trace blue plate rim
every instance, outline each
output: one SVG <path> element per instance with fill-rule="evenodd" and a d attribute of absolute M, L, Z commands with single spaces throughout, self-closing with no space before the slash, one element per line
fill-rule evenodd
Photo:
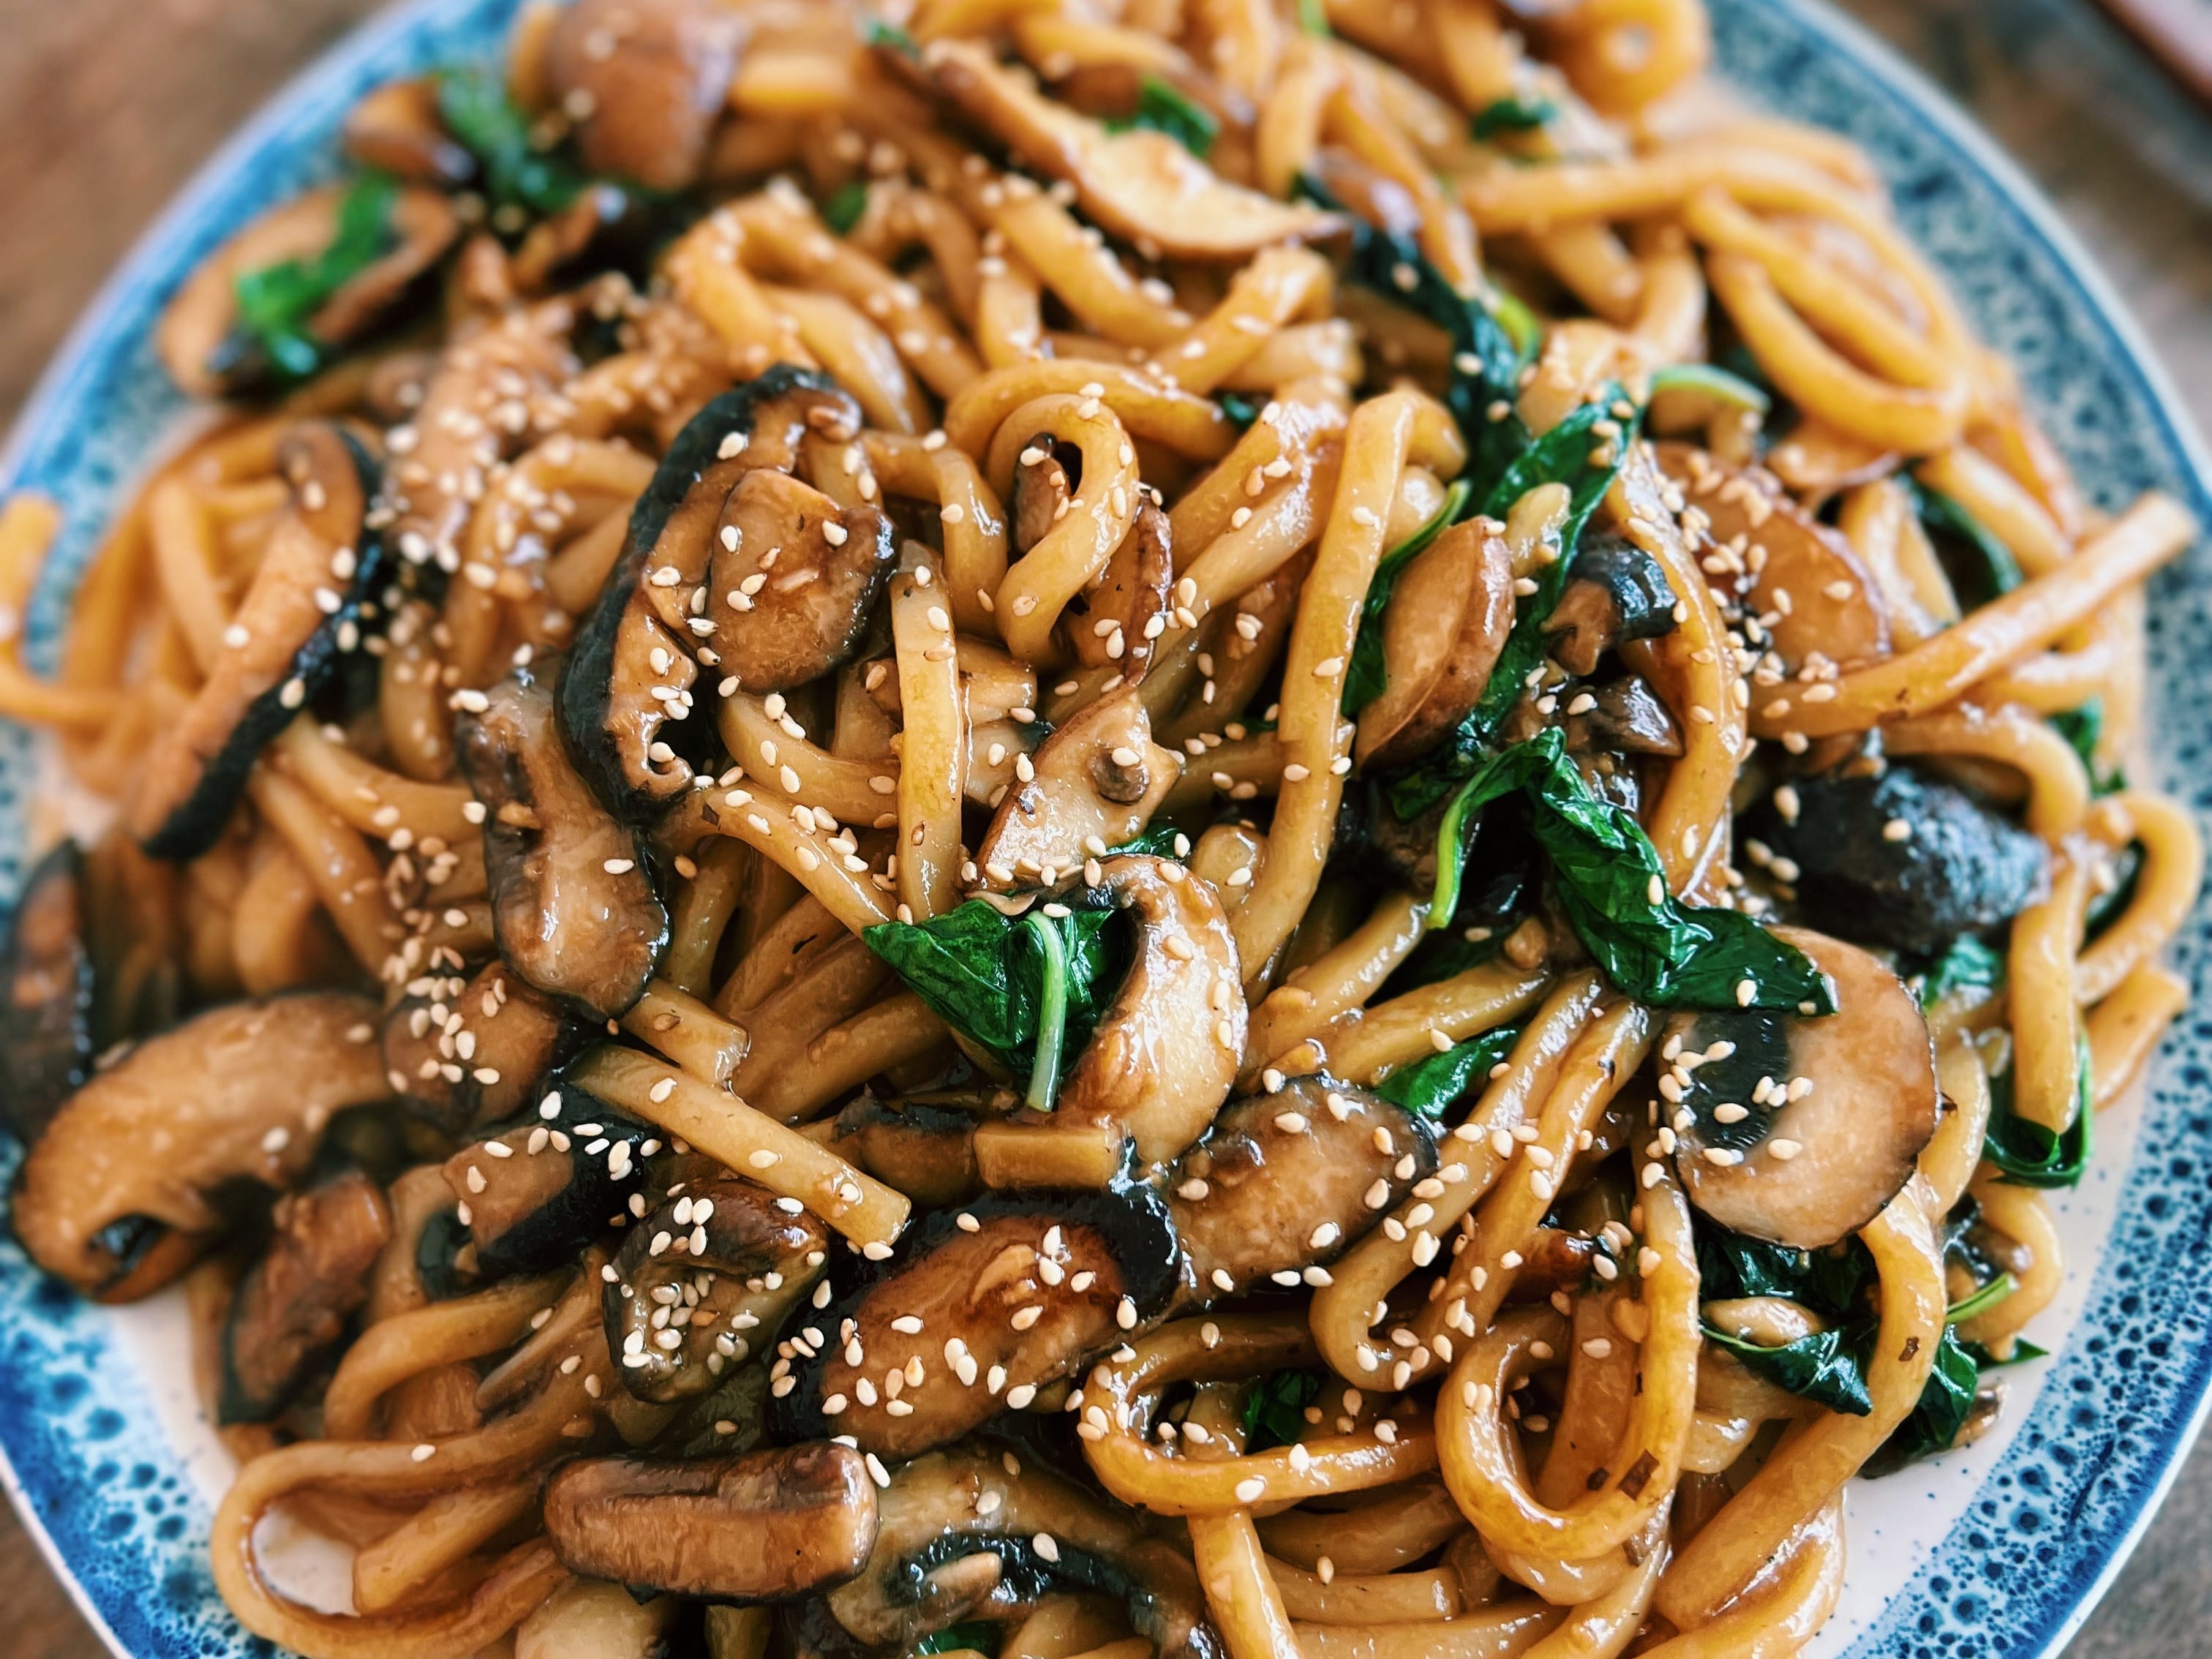
<path fill-rule="evenodd" d="M 2033 180 L 1940 86 L 1864 25 L 1826 0 L 1764 0 L 1804 32 L 1847 56 L 1984 179 L 2024 234 L 2049 250 L 2056 270 L 2086 303 L 2109 348 L 2106 362 L 2136 383 L 2143 404 L 2184 466 L 2194 511 L 2212 526 L 2212 453 L 2154 348 L 2097 262 Z M 0 496 L 13 486 L 52 410 L 66 401 L 78 379 L 93 369 L 116 312 L 179 243 L 191 238 L 218 198 L 295 123 L 344 87 L 362 61 L 447 12 L 475 9 L 480 0 L 400 0 L 349 28 L 270 96 L 209 155 L 131 244 L 64 336 L 0 446 Z M 2162 1505 L 2212 1409 L 2212 1337 L 2196 1341 L 2179 1394 L 2193 1401 L 2185 1419 L 2169 1419 L 2156 1433 L 2154 1476 L 2125 1495 L 2132 1516 L 2124 1529 L 2086 1540 L 2073 1558 L 2101 1550 L 2094 1577 L 2083 1586 L 2076 1572 L 2057 1574 L 2039 1598 L 2036 1652 L 2047 1659 L 2063 1649 L 2105 1595 Z M 3 1444 L 0 1444 L 0 1488 L 77 1609 L 118 1659 L 136 1659 L 69 1562 L 34 1505 Z M 2132 1161 L 2123 1179 L 2123 1194 L 2138 1173 Z"/>

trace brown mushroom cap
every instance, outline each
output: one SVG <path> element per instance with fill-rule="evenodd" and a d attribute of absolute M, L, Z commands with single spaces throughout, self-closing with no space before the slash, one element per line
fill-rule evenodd
<path fill-rule="evenodd" d="M 717 526 L 708 578 L 708 614 L 715 625 L 712 638 L 723 674 L 737 681 L 737 690 L 756 696 L 788 690 L 830 672 L 857 652 L 896 557 L 889 517 L 871 507 L 842 511 L 830 497 L 787 472 L 757 470 L 747 472 L 729 495 Z"/>
<path fill-rule="evenodd" d="M 580 0 L 562 11 L 546 45 L 545 70 L 562 111 L 576 122 L 584 162 L 592 172 L 629 179 L 658 191 L 680 191 L 697 181 L 714 125 L 726 101 L 747 26 L 742 14 L 705 0 Z"/>
<path fill-rule="evenodd" d="M 223 1380 L 219 1417 L 225 1424 L 267 1421 L 287 1404 L 311 1364 L 343 1335 L 348 1319 L 368 1298 L 368 1274 L 393 1231 L 391 1211 L 382 1189 L 357 1170 L 279 1199 L 272 1210 L 274 1233 L 267 1249 L 234 1292 L 222 1337 Z"/>
<path fill-rule="evenodd" d="M 1363 769 L 1398 765 L 1425 751 L 1457 726 L 1481 697 L 1510 632 L 1516 614 L 1511 557 L 1503 538 L 1486 533 L 1482 520 L 1469 520 L 1447 528 L 1404 568 L 1382 616 L 1385 689 L 1360 712 L 1355 755 Z"/>
<path fill-rule="evenodd" d="M 394 1091 L 441 1127 L 454 1133 L 502 1120 L 535 1101 L 538 1086 L 580 1044 L 588 1028 L 501 961 L 480 969 L 452 1000 L 428 994 L 402 997 L 384 1017 L 381 1054 Z M 460 1054 L 462 1036 L 469 1037 L 467 1057 Z"/>
<path fill-rule="evenodd" d="M 1035 754 L 1032 777 L 1012 788 L 1000 803 L 978 848 L 975 860 L 988 883 L 1001 890 L 1041 879 L 1049 884 L 1104 849 L 1125 844 L 1143 831 L 1182 772 L 1182 757 L 1151 741 L 1151 720 L 1136 687 L 1130 686 L 1085 706 L 1052 734 Z"/>
<path fill-rule="evenodd" d="M 878 1522 L 876 1490 L 860 1452 L 835 1443 L 812 1443 L 718 1459 L 662 1463 L 627 1457 L 586 1459 L 568 1464 L 549 1482 L 544 1507 L 546 1532 L 564 1564 L 575 1572 L 628 1585 L 726 1601 L 782 1601 L 844 1583 L 861 1570 L 875 1541 Z"/>

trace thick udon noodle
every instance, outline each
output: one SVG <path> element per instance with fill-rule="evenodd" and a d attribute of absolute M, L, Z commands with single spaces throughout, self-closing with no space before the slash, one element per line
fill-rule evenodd
<path fill-rule="evenodd" d="M 1328 145 L 1350 150 L 1417 209 L 1420 250 L 1446 279 L 1478 288 L 1486 264 L 1551 313 L 1518 411 L 1537 432 L 1617 380 L 1645 398 L 1655 370 L 1703 359 L 1720 331 L 1802 417 L 1764 460 L 1874 573 L 1893 648 L 1825 677 L 1747 677 L 1710 582 L 1744 554 L 1696 535 L 1700 483 L 1672 487 L 1639 447 L 1605 511 L 1661 563 L 1678 626 L 1638 665 L 1668 705 L 1681 748 L 1639 807 L 1677 893 L 1719 903 L 1768 880 L 1731 832 L 1754 748 L 1842 753 L 1866 736 L 2008 799 L 2051 850 L 2051 879 L 2011 927 L 2005 988 L 1949 996 L 1927 1012 L 1949 1109 L 1917 1172 L 1861 1235 L 1880 1277 L 1864 1416 L 1830 1412 L 1761 1381 L 1704 1338 L 1691 1207 L 1648 1142 L 1661 1016 L 1592 971 L 1549 966 L 1539 928 L 1491 962 L 1384 1001 L 1376 993 L 1422 937 L 1425 894 L 1362 900 L 1328 866 L 1352 750 L 1339 708 L 1364 596 L 1382 557 L 1440 500 L 1479 434 L 1461 430 L 1436 397 L 1443 356 L 1434 331 L 1347 284 L 1322 252 L 1289 245 L 1230 265 L 1177 265 L 1163 279 L 1088 230 L 1061 193 L 1001 172 L 867 65 L 854 18 L 761 7 L 722 149 L 757 182 L 735 191 L 658 255 L 649 286 L 458 299 L 439 337 L 342 362 L 266 411 L 228 416 L 160 465 L 110 531 L 78 590 L 54 673 L 0 646 L 0 713 L 53 731 L 77 783 L 127 801 L 150 741 L 177 718 L 219 650 L 286 501 L 277 446 L 308 415 L 353 422 L 405 475 L 433 422 L 491 434 L 441 518 L 414 525 L 455 573 L 368 648 L 381 653 L 374 719 L 345 732 L 303 717 L 264 751 L 230 831 L 180 868 L 116 840 L 94 853 L 166 933 L 125 964 L 206 1001 L 371 975 L 394 994 L 493 949 L 471 791 L 454 775 L 450 707 L 515 661 L 567 644 L 611 570 L 656 457 L 703 400 L 776 362 L 830 371 L 866 412 L 850 444 L 810 441 L 802 470 L 851 507 L 890 499 L 935 520 L 934 544 L 886 599 L 888 660 L 904 700 L 901 732 L 850 673 L 767 701 L 721 702 L 726 760 L 758 798 L 674 860 L 673 939 L 650 1003 L 624 1022 L 642 1042 L 696 1012 L 708 1051 L 731 1024 L 735 1096 L 688 1083 L 657 1120 L 724 1161 L 793 1152 L 866 1188 L 836 1226 L 856 1242 L 888 1243 L 908 1209 L 826 1144 L 824 1114 L 872 1078 L 924 1075 L 946 1033 L 865 951 L 830 941 L 892 917 L 923 920 L 958 904 L 976 884 L 963 797 L 994 800 L 1027 759 L 1012 707 L 1058 724 L 1132 678 L 1157 738 L 1189 757 L 1169 803 L 1182 823 L 1218 821 L 1188 862 L 1214 883 L 1250 1000 L 1247 1076 L 1325 1069 L 1366 1084 L 1447 1046 L 1512 1023 L 1510 1054 L 1444 1136 L 1445 1170 L 1288 1308 L 1176 1320 L 1103 1360 L 1078 1398 L 1095 1479 L 1186 1549 L 1235 1658 L 1796 1652 L 1835 1606 L 1843 1583 L 1844 1485 L 1913 1410 L 1947 1317 L 1943 1217 L 1970 1197 L 2009 1242 L 2016 1288 L 1962 1333 L 2000 1358 L 2058 1292 L 2063 1264 L 2045 1197 L 1980 1158 L 1992 1076 L 2009 1070 L 2013 1109 L 2054 1133 L 2075 1110 L 2079 1047 L 2100 1110 L 2124 1095 L 2185 999 L 2158 954 L 2194 901 L 2197 834 L 2170 799 L 2135 787 L 2100 793 L 2045 715 L 2101 707 L 2100 762 L 2127 755 L 2143 719 L 2142 585 L 2192 527 L 2171 503 L 2147 497 L 2116 514 L 2079 492 L 2024 408 L 2010 374 L 1895 226 L 1867 161 L 1837 137 L 1762 117 L 1698 118 L 1707 22 L 1695 0 L 1584 0 L 1531 20 L 1528 39 L 1489 0 L 1329 9 L 1334 36 L 1236 0 L 1128 0 L 1095 13 L 927 0 L 905 23 L 926 50 L 945 37 L 1004 40 L 1056 80 L 1086 64 L 1198 62 L 1253 112 L 1218 166 L 1279 198 Z M 451 1196 L 428 1171 L 392 1192 L 398 1247 L 322 1403 L 322 1437 L 232 1431 L 244 1463 L 216 1528 L 216 1577 L 252 1629 L 311 1656 L 393 1659 L 497 1650 L 527 1622 L 579 1619 L 570 1575 L 536 1532 L 544 1469 L 580 1443 L 644 1431 L 592 1358 L 600 1256 L 551 1276 L 429 1302 L 413 1241 Z M 1615 1193 L 1638 1271 L 1508 1304 L 1523 1256 L 1571 1175 Z M 1172 530 L 1173 604 L 1144 641 L 1076 639 L 1073 602 L 1131 538 L 1141 492 L 1156 491 Z M 349 1614 L 315 1613 L 263 1578 L 253 1526 L 273 1505 L 360 1546 Z M 1930 555 L 1905 482 L 1942 491 L 2009 551 L 2025 580 L 1967 611 Z M 1261 1372 L 1317 1358 L 1346 1406 L 1316 1412 L 1301 1440 L 1249 1454 L 1234 1391 Z M 1026 550 L 1010 541 L 1009 482 L 1043 434 L 1081 455 L 1082 489 Z M 1096 1604 L 1048 1595 L 1007 1651 L 1102 1658 L 1152 1650 Z M 1468 139 L 1466 114 L 1535 90 L 1567 112 L 1522 163 Z M 0 586 L 20 619 L 56 524 L 51 507 L 18 497 L 0 518 Z M 1726 403 L 1674 416 L 1722 465 L 1747 464 L 1757 422 Z M 873 180 L 856 225 L 833 235 L 804 192 L 769 173 Z M 626 322 L 623 349 L 580 368 L 558 342 L 593 307 Z M 542 98 L 543 13 L 526 10 L 509 73 L 526 107 Z M 1148 1432 L 1172 1389 L 1219 1455 Z M 2086 943 L 2087 910 L 2133 848 L 2132 896 Z M 718 1651 L 757 1653 L 769 1623 L 718 1614 Z M 404 422 L 373 413 L 403 373 L 423 405 Z M 583 1364 L 533 1371 L 529 1345 L 572 1340 Z M 1231 391 L 1264 408 L 1241 433 L 1212 399 Z M 227 1295 L 204 1267 L 191 1282 L 209 1322 Z M 668 1052 L 684 1073 L 727 1077 L 710 1054 Z"/>

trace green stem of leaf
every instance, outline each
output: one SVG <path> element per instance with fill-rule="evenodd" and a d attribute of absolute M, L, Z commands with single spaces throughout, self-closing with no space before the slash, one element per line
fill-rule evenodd
<path fill-rule="evenodd" d="M 1061 939 L 1048 918 L 1034 909 L 1023 921 L 1042 955 L 1042 966 L 1036 1060 L 1029 1082 L 1025 1104 L 1036 1111 L 1050 1111 L 1056 1097 L 1067 1006 L 1067 962 Z"/>

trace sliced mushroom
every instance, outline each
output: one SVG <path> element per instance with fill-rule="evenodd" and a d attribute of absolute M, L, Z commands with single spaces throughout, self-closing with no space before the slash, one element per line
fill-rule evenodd
<path fill-rule="evenodd" d="M 822 374 L 780 364 L 707 404 L 679 432 L 631 514 L 623 553 L 581 625 L 559 689 L 561 726 L 580 769 L 605 806 L 629 822 L 646 823 L 691 787 L 694 770 L 712 748 L 711 720 L 693 720 L 693 685 L 702 668 L 720 674 L 724 648 L 710 631 L 708 574 L 732 494 L 746 474 L 756 470 L 791 471 L 807 433 L 848 442 L 861 428 L 860 406 Z M 848 539 L 881 532 L 840 523 Z"/>
<path fill-rule="evenodd" d="M 829 496 L 786 473 L 757 470 L 745 475 L 731 495 L 718 526 L 709 578 L 708 613 L 715 626 L 712 640 L 725 673 L 741 692 L 757 695 L 789 690 L 829 673 L 849 659 L 860 647 L 896 557 L 890 518 L 872 507 L 842 511 Z"/>
<path fill-rule="evenodd" d="M 1032 777 L 1010 792 L 1000 803 L 976 853 L 977 864 L 988 884 L 1001 890 L 1038 881 L 1048 885 L 1105 849 L 1125 844 L 1142 832 L 1182 773 L 1182 757 L 1152 742 L 1150 718 L 1136 687 L 1130 686 L 1085 706 L 1048 738 L 1034 756 Z"/>
<path fill-rule="evenodd" d="M 447 1161 L 443 1172 L 472 1244 L 478 1272 L 486 1280 L 542 1271 L 574 1261 L 587 1241 L 643 1210 L 644 1164 L 662 1145 L 650 1127 L 633 1121 L 566 1079 L 559 1079 L 525 1121 L 459 1150 Z"/>
<path fill-rule="evenodd" d="M 1814 662 L 1848 667 L 1886 658 L 1893 648 L 1879 586 L 1844 537 L 1808 514 L 1771 474 L 1760 468 L 1734 469 L 1686 445 L 1663 442 L 1655 447 L 1662 469 L 1681 487 L 1689 506 L 1705 517 L 1713 542 L 1735 548 L 1748 573 L 1746 606 L 1765 620 L 1774 650 L 1789 672 Z"/>
<path fill-rule="evenodd" d="M 1547 1302 L 1558 1291 L 1577 1292 L 1591 1282 L 1593 1260 L 1601 1253 L 1594 1238 L 1556 1226 L 1538 1227 L 1531 1243 L 1522 1250 L 1522 1264 L 1516 1271 L 1506 1300 L 1523 1304 Z"/>
<path fill-rule="evenodd" d="M 620 1278 L 605 1287 L 603 1307 L 608 1341 L 626 1389 L 637 1398 L 664 1402 L 692 1397 L 709 1390 L 728 1366 L 742 1362 L 772 1335 L 786 1313 L 817 1279 L 827 1259 L 827 1233 L 822 1223 L 750 1182 L 720 1176 L 680 1182 L 663 1202 L 633 1226 L 615 1265 Z"/>
<path fill-rule="evenodd" d="M 155 329 L 155 346 L 173 382 L 190 397 L 212 398 L 264 384 L 276 370 L 253 340 L 238 331 L 237 283 L 242 277 L 291 262 L 309 262 L 326 254 L 339 236 L 341 212 L 350 187 L 333 184 L 296 197 L 251 224 L 201 263 L 170 301 Z M 340 285 L 307 322 L 307 335 L 319 347 L 340 347 L 360 336 L 392 310 L 443 257 L 459 234 L 459 221 L 449 200 L 436 190 L 410 185 L 397 191 L 388 213 L 387 249 Z"/>
<path fill-rule="evenodd" d="M 1544 623 L 1548 653 L 1571 675 L 1586 678 L 1594 672 L 1601 656 L 1623 642 L 1660 636 L 1674 630 L 1676 598 L 1662 568 L 1650 554 L 1616 532 L 1586 534 L 1577 553 L 1559 600 Z"/>
<path fill-rule="evenodd" d="M 937 1211 L 882 1263 L 841 1261 L 836 1299 L 807 1322 L 806 1337 L 776 1369 L 796 1380 L 775 1406 L 775 1426 L 786 1439 L 842 1434 L 884 1457 L 903 1458 L 952 1441 L 1001 1411 L 1027 1407 L 1041 1387 L 1070 1375 L 1164 1308 L 1176 1286 L 1176 1243 L 1164 1206 L 1145 1188 L 1120 1192 L 1063 1192 L 981 1200 L 957 1213 Z"/>
<path fill-rule="evenodd" d="M 222 1338 L 222 1389 L 217 1419 L 224 1425 L 270 1421 L 291 1402 L 316 1363 L 329 1355 L 369 1294 L 371 1270 L 392 1233 L 392 1217 L 383 1190 L 363 1173 L 351 1170 L 313 1187 L 279 1197 L 272 1211 L 273 1234 L 267 1248 L 235 1290 Z"/>
<path fill-rule="evenodd" d="M 605 809 L 579 776 L 556 726 L 553 689 L 541 663 L 513 671 L 483 696 L 483 707 L 464 714 L 456 725 L 457 757 L 477 799 L 486 807 L 483 848 L 495 935 L 503 960 L 525 982 L 599 1019 L 617 1018 L 642 996 L 668 945 L 669 915 L 645 868 L 635 837 Z"/>
<path fill-rule="evenodd" d="M 1365 1234 L 1438 1167 L 1436 1134 L 1428 1121 L 1363 1089 L 1318 1076 L 1294 1078 L 1275 1092 L 1245 1097 L 1225 1107 L 1205 1137 L 1180 1159 L 1164 1182 L 1185 1258 L 1186 1281 L 1202 1302 L 1246 1291 L 1272 1281 L 1295 1285 L 1308 1267 L 1324 1267 Z"/>
<path fill-rule="evenodd" d="M 546 44 L 545 72 L 560 107 L 576 123 L 583 160 L 592 172 L 628 179 L 654 191 L 676 193 L 697 182 L 714 127 L 726 102 L 747 26 L 742 15 L 706 0 L 579 0 L 561 13 Z"/>
<path fill-rule="evenodd" d="M 1049 433 L 1038 433 L 1019 453 L 1010 501 L 1010 528 L 1015 552 L 1023 556 L 1034 550 L 1071 509 L 1080 474 L 1081 455 L 1076 445 L 1059 443 Z"/>
<path fill-rule="evenodd" d="M 1107 1186 L 1122 1180 L 1133 1158 L 1149 1165 L 1170 1161 L 1204 1133 L 1233 1083 L 1247 1021 L 1233 938 L 1217 888 L 1176 864 L 1143 854 L 1121 854 L 1095 864 L 1073 902 L 1124 909 L 1135 923 L 1129 969 L 1048 1111 L 1026 1106 L 980 1121 L 972 1137 L 978 1172 L 986 1187 L 1001 1190 Z"/>
<path fill-rule="evenodd" d="M 538 1099 L 547 1078 L 574 1054 L 591 1030 L 500 961 L 483 969 L 456 992 L 447 981 L 436 991 L 404 996 L 385 1015 L 381 1052 L 392 1086 L 421 1116 L 454 1133 L 505 1119 Z"/>
<path fill-rule="evenodd" d="M 1803 951 L 1832 984 L 1837 1012 L 1811 1018 L 1759 1011 L 1683 1013 L 1672 1021 L 1662 1048 L 1682 1093 L 1672 1121 L 1677 1140 L 1676 1160 L 1687 1194 L 1700 1211 L 1737 1231 L 1805 1249 L 1832 1244 L 1869 1222 L 1912 1176 L 1917 1156 L 1936 1131 L 1939 1106 L 1931 1038 L 1915 999 L 1893 973 L 1866 951 L 1807 929 L 1781 927 L 1775 934 Z"/>
<path fill-rule="evenodd" d="M 1481 697 L 1514 623 L 1515 601 L 1511 555 L 1502 538 L 1486 533 L 1483 520 L 1469 520 L 1446 529 L 1401 572 L 1382 619 L 1385 687 L 1359 714 L 1354 757 L 1366 769 L 1403 764 L 1431 747 L 1460 723 Z"/>
<path fill-rule="evenodd" d="M 228 822 L 259 751 L 336 678 L 345 659 L 361 645 L 365 620 L 388 575 L 383 540 L 367 523 L 368 507 L 378 487 L 377 470 L 355 439 L 336 423 L 315 421 L 293 427 L 279 446 L 278 460 L 290 497 L 270 538 L 260 566 L 203 684 L 182 714 L 166 725 L 144 763 L 128 812 L 130 825 L 149 854 L 187 861 L 211 846 Z"/>
<path fill-rule="evenodd" d="M 1077 660 L 1087 667 L 1118 669 L 1126 684 L 1133 685 L 1142 679 L 1154 653 L 1155 643 L 1166 627 L 1175 577 L 1169 517 L 1147 495 L 1138 501 L 1131 528 L 1094 583 L 1070 601 L 1061 618 Z"/>
<path fill-rule="evenodd" d="M 149 1293 L 182 1270 L 224 1223 L 212 1194 L 228 1182 L 246 1178 L 279 1190 L 292 1185 L 310 1163 L 331 1117 L 344 1109 L 383 1098 L 387 1092 L 376 1042 L 377 1006 L 364 997 L 325 992 L 236 1003 L 207 1012 L 134 1048 L 68 1098 L 23 1162 L 11 1209 L 17 1235 L 39 1264 L 85 1292 L 118 1301 Z"/>
<path fill-rule="evenodd" d="M 1808 922 L 1860 942 L 1926 954 L 1941 951 L 1960 933 L 1981 932 L 2008 921 L 2042 894 L 2048 882 L 2049 853 L 2043 841 L 1981 805 L 1965 790 L 1907 765 L 1890 764 L 1877 776 L 1856 769 L 1794 781 L 1794 808 L 1787 817 L 1766 797 L 1742 816 L 1741 831 L 1772 853 L 1769 870 L 1794 890 L 1799 911 Z"/>
<path fill-rule="evenodd" d="M 466 185 L 477 173 L 475 156 L 448 133 L 441 112 L 437 77 L 427 76 L 388 82 L 362 94 L 348 111 L 340 138 L 347 155 L 363 165 L 404 179 L 447 188 Z"/>
<path fill-rule="evenodd" d="M 896 1184 L 921 1206 L 933 1209 L 956 1203 L 975 1194 L 981 1183 L 972 1143 L 976 1114 L 915 1097 L 886 1099 L 865 1091 L 839 1112 L 831 1146 L 870 1173 Z"/>
<path fill-rule="evenodd" d="M 866 1564 L 878 1535 L 878 1492 L 861 1454 L 844 1445 L 818 1443 L 713 1459 L 668 1463 L 623 1457 L 586 1458 L 563 1467 L 546 1486 L 545 1529 L 562 1562 L 575 1572 L 642 1589 L 735 1602 L 781 1601 L 842 1584 Z"/>
<path fill-rule="evenodd" d="M 1054 1589 L 1099 1592 L 1122 1603 L 1134 1631 L 1152 1642 L 1159 1659 L 1226 1659 L 1228 1650 L 1206 1617 L 1204 1597 L 1188 1554 L 1150 1534 L 1130 1511 L 1108 1505 L 1079 1486 L 994 1446 L 972 1443 L 916 1460 L 896 1472 L 878 1501 L 880 1520 L 872 1552 L 854 1581 L 794 1611 L 800 1651 L 874 1656 L 909 1653 L 936 1632 L 966 1619 L 1012 1620 Z"/>
<path fill-rule="evenodd" d="M 1645 679 L 1630 674 L 1578 694 L 1571 708 L 1580 708 L 1564 720 L 1569 751 L 1579 754 L 1589 752 L 1679 757 L 1683 752 L 1682 737 L 1671 713 Z M 1584 695 L 1589 699 L 1587 706 L 1582 706 Z"/>
<path fill-rule="evenodd" d="M 1287 204 L 1225 181 L 1166 134 L 1139 129 L 1119 132 L 1041 95 L 1023 71 L 998 63 L 986 46 L 964 40 L 939 39 L 923 48 L 922 65 L 938 91 L 1004 144 L 1016 161 L 1042 174 L 1072 183 L 1085 215 L 1104 231 L 1167 257 L 1212 261 L 1240 261 L 1265 246 L 1329 234 L 1340 224 L 1334 216 L 1309 206 Z"/>
<path fill-rule="evenodd" d="M 86 1082 L 93 1058 L 92 1020 L 94 969 L 87 942 L 83 854 L 75 841 L 64 841 L 46 855 L 26 878 L 0 951 L 0 1114 L 25 1142 L 35 1140 L 68 1097 Z"/>

